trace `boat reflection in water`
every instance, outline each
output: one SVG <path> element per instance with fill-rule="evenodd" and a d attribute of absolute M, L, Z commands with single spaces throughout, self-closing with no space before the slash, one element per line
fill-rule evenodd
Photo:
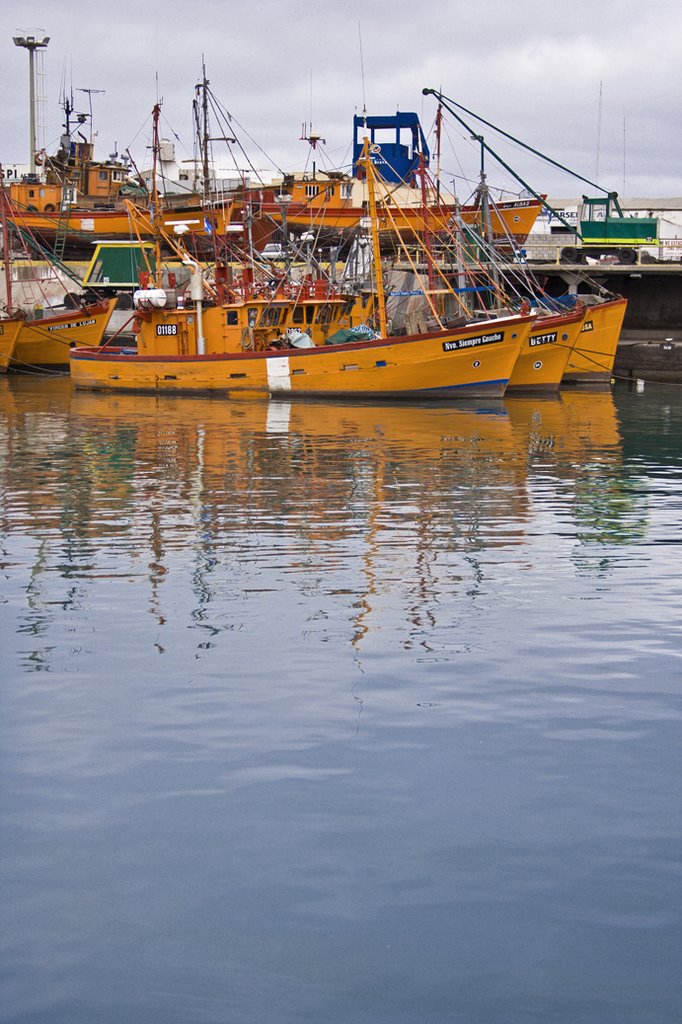
<path fill-rule="evenodd" d="M 71 391 L 68 381 L 4 381 L 2 393 L 10 458 L 5 462 L 3 528 L 33 533 L 37 521 L 50 545 L 61 545 L 71 565 L 77 547 L 84 566 L 80 578 L 103 577 L 112 551 L 129 550 L 134 575 L 147 574 L 151 586 L 150 609 L 163 623 L 165 607 L 188 579 L 171 570 L 191 562 L 192 622 L 209 632 L 227 627 L 214 606 L 215 593 L 245 596 L 286 580 L 352 605 L 348 635 L 358 643 L 381 610 L 399 605 L 405 627 L 404 644 L 451 626 L 439 621 L 439 595 L 453 590 L 472 603 L 495 565 L 516 578 L 535 564 L 535 516 L 555 516 L 558 550 L 569 535 L 573 556 L 583 542 L 616 542 L 646 528 L 622 486 L 623 469 L 619 429 L 612 394 L 574 393 L 538 399 L 515 398 L 486 407 L 390 405 L 201 399 Z M 37 556 L 32 586 L 37 586 L 43 552 Z"/>

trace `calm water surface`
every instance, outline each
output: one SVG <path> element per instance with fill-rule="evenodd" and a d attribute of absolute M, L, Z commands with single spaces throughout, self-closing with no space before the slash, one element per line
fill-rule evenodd
<path fill-rule="evenodd" d="M 0 379 L 1 743 L 2 916 L 0 1021 L 27 1024 L 547 1024 L 671 1024 L 681 1014 L 682 650 L 682 406 L 679 388 L 567 394 L 558 399 L 514 400 L 480 409 L 274 403 L 74 394 L 68 379 Z"/>

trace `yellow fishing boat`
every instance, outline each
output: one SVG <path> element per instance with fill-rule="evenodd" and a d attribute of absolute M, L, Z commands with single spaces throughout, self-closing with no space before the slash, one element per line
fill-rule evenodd
<path fill-rule="evenodd" d="M 137 347 L 83 347 L 71 349 L 71 374 L 76 387 L 163 392 L 182 392 L 286 394 L 301 396 L 336 396 L 447 399 L 466 397 L 502 397 L 521 349 L 535 319 L 533 315 L 516 315 L 423 334 L 381 338 L 336 345 L 316 345 L 309 339 L 310 347 L 273 347 L 285 343 L 278 327 L 263 325 L 263 320 L 276 317 L 281 310 L 276 304 L 247 302 L 213 307 L 198 314 L 197 308 L 148 310 L 141 316 Z M 325 304 L 317 304 L 316 316 L 325 315 Z"/>
<path fill-rule="evenodd" d="M 23 322 L 22 318 L 11 317 L 0 320 L 0 373 L 5 373 L 14 354 L 17 340 L 22 327 Z"/>
<path fill-rule="evenodd" d="M 0 333 L 0 369 L 31 369 L 35 367 L 58 369 L 67 369 L 69 364 L 69 349 L 78 345 L 100 345 L 111 314 L 117 303 L 117 298 L 103 300 L 76 308 L 32 315 L 13 308 L 12 279 L 10 268 L 11 241 L 9 232 L 11 204 L 4 185 L 0 189 L 0 216 L 2 223 L 3 249 L 7 257 L 5 261 L 5 283 L 7 308 L 10 318 L 2 322 L 3 331 L 7 331 L 5 344 Z M 8 328 L 10 323 L 17 327 Z"/>
<path fill-rule="evenodd" d="M 65 238 L 65 245 L 80 249 L 91 246 L 94 241 L 109 240 L 129 241 L 133 233 L 130 216 L 125 203 L 121 201 L 118 208 L 105 210 L 80 207 L 68 207 L 63 210 L 32 210 L 13 202 L 10 211 L 10 222 L 19 229 L 29 233 L 45 243 L 53 246 L 58 238 Z M 198 199 L 192 203 L 185 203 L 165 212 L 163 218 L 163 226 L 170 233 L 179 226 L 194 238 L 207 243 L 215 234 L 221 237 L 230 236 L 232 221 L 236 208 L 235 203 L 206 206 Z M 151 238 L 151 234 L 143 233 L 142 237 Z"/>
<path fill-rule="evenodd" d="M 6 211 L 6 200 L 4 186 L 0 192 L 0 219 L 2 230 L 2 246 L 5 282 L 6 316 L 0 319 L 0 373 L 5 373 L 14 354 L 16 344 L 22 325 L 22 315 L 15 315 L 12 306 L 12 284 L 10 250 L 8 225 Z"/>
<path fill-rule="evenodd" d="M 521 351 L 508 385 L 508 392 L 521 391 L 533 391 L 554 392 L 558 391 L 572 350 L 586 317 L 585 306 L 579 305 L 574 309 L 565 313 L 542 316 L 538 317 L 530 332 L 527 340 Z"/>
<path fill-rule="evenodd" d="M 349 233 L 359 228 L 367 215 L 367 182 L 349 176 L 317 171 L 313 174 L 291 175 L 285 179 L 287 189 L 286 224 L 308 230 Z M 408 238 L 427 232 L 449 234 L 458 219 L 466 225 L 481 227 L 482 211 L 478 204 L 460 205 L 453 199 L 449 201 L 430 187 L 425 197 L 418 188 L 397 184 L 391 188 L 391 203 L 392 217 L 380 210 L 378 214 L 378 228 L 381 233 L 403 232 Z M 493 238 L 503 244 L 523 245 L 533 227 L 542 208 L 541 200 L 519 199 L 501 202 L 490 212 L 490 226 Z M 257 206 L 259 215 L 280 224 L 283 219 L 281 196 L 262 191 Z"/>
<path fill-rule="evenodd" d="M 113 298 L 79 308 L 38 318 L 22 320 L 9 366 L 24 369 L 35 367 L 55 369 L 68 369 L 70 350 L 80 345 L 100 345 L 106 328 L 117 301 Z"/>
<path fill-rule="evenodd" d="M 627 306 L 627 299 L 619 297 L 607 300 L 588 295 L 579 297 L 588 304 L 584 321 L 574 346 L 570 354 L 561 384 L 606 384 L 610 383 L 618 343 Z"/>

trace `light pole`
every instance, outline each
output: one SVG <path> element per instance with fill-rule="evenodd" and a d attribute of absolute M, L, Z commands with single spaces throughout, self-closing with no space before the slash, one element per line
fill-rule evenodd
<path fill-rule="evenodd" d="M 49 42 L 49 37 L 40 30 L 31 30 L 13 37 L 14 44 L 28 50 L 29 56 L 29 175 L 36 175 L 36 108 L 35 85 L 35 50 L 46 48 Z"/>

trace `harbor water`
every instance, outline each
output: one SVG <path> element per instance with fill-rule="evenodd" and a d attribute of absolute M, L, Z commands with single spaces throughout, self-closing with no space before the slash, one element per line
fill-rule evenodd
<path fill-rule="evenodd" d="M 10 377 L 0 380 L 1 561 L 0 812 L 3 911 L 0 926 L 0 1022 L 34 1024 L 670 1024 L 680 1013 L 682 946 L 682 625 L 682 407 L 679 388 L 646 386 L 469 407 L 242 401 L 76 393 L 67 378 Z"/>

